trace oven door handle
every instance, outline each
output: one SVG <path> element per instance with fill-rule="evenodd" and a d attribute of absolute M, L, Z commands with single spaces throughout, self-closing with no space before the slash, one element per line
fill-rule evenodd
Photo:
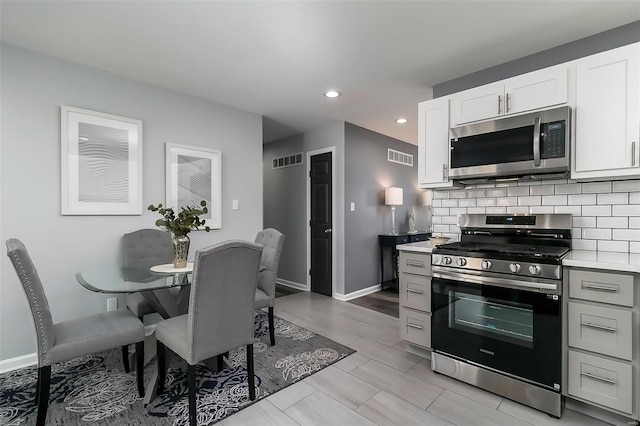
<path fill-rule="evenodd" d="M 437 266 L 433 266 L 432 277 L 470 283 L 500 287 L 510 288 L 527 291 L 560 293 L 560 288 L 558 284 L 549 283 L 531 282 L 497 277 L 477 276 L 441 269 Z"/>

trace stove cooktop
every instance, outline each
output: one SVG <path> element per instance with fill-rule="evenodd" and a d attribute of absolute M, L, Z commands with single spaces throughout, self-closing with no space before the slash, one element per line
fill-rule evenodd
<path fill-rule="evenodd" d="M 494 254 L 516 256 L 525 256 L 535 258 L 561 259 L 569 252 L 569 248 L 560 246 L 555 246 L 527 244 L 498 244 L 470 242 L 454 242 L 456 243 L 445 244 L 436 246 L 434 253 L 450 253 L 460 255 L 468 255 L 473 256 L 484 255 L 488 257 Z"/>

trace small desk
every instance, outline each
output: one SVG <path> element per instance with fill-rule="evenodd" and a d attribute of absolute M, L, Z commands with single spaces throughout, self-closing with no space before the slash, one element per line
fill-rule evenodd
<path fill-rule="evenodd" d="M 431 232 L 424 232 L 407 233 L 397 234 L 382 234 L 378 235 L 378 239 L 380 250 L 380 281 L 381 289 L 384 289 L 385 280 L 384 279 L 384 248 L 392 248 L 391 254 L 393 266 L 393 276 L 392 280 L 397 288 L 398 284 L 398 266 L 396 245 L 414 242 L 425 241 L 431 236 Z"/>

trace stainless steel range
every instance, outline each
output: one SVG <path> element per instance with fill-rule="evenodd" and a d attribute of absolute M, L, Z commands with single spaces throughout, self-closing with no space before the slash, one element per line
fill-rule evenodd
<path fill-rule="evenodd" d="M 512 215 L 460 215 L 461 242 L 437 246 L 432 253 L 432 370 L 450 376 L 558 417 L 562 415 L 562 364 L 561 360 L 562 330 L 561 298 L 562 280 L 562 258 L 570 251 L 572 217 L 566 214 Z"/>

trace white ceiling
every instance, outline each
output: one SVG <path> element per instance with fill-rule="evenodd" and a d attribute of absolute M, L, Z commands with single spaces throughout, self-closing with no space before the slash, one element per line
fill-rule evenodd
<path fill-rule="evenodd" d="M 640 1 L 486 0 L 458 1 L 236 1 L 49 1 L 7 1 L 0 2 L 1 38 L 6 42 L 265 116 L 265 141 L 274 140 L 337 121 L 346 121 L 413 144 L 417 141 L 417 103 L 431 98 L 433 85 L 635 21 L 640 20 Z M 338 99 L 325 99 L 322 93 L 331 87 L 344 94 Z M 394 121 L 400 115 L 409 119 L 406 125 L 398 125 Z"/>

